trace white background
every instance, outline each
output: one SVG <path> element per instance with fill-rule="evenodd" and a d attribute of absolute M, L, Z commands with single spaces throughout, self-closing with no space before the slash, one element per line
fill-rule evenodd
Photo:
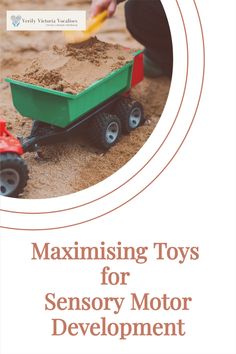
<path fill-rule="evenodd" d="M 182 147 L 171 163 L 159 177 L 138 196 L 117 210 L 93 221 L 67 228 L 48 231 L 19 231 L 1 228 L 1 354 L 119 354 L 152 354 L 156 353 L 177 354 L 235 354 L 236 311 L 235 304 L 236 293 L 235 222 L 236 203 L 235 184 L 236 177 L 235 154 L 236 109 L 235 104 L 235 62 L 236 58 L 235 37 L 235 20 L 236 6 L 234 1 L 208 1 L 198 0 L 197 3 L 203 26 L 206 52 L 206 70 L 202 98 L 192 127 Z M 66 335 L 58 338 L 51 337 L 51 318 L 53 314 L 44 312 L 44 294 L 51 291 L 60 296 L 127 296 L 134 291 L 140 294 L 148 291 L 154 296 L 160 296 L 164 293 L 174 296 L 191 296 L 193 300 L 191 311 L 186 314 L 143 312 L 133 315 L 126 307 L 118 318 L 108 314 L 110 321 L 173 321 L 180 316 L 186 323 L 187 336 L 183 337 L 136 337 L 121 341 L 117 338 L 87 337 L 70 337 Z M 189 72 L 185 98 L 175 125 L 163 147 L 140 174 L 122 188 L 97 202 L 65 212 L 43 215 L 23 215 L 1 212 L 1 225 L 14 228 L 46 228 L 79 223 L 107 212 L 131 198 L 155 178 L 173 155 L 182 141 L 194 115 L 201 86 L 203 63 L 203 52 L 200 28 L 193 1 L 181 0 L 179 2 L 187 30 L 189 50 Z M 186 43 L 182 20 L 175 1 L 163 1 L 170 24 L 174 43 L 174 74 L 169 98 L 160 122 L 149 140 L 137 155 L 123 168 L 105 181 L 84 191 L 71 196 L 36 202 L 2 198 L 1 209 L 21 211 L 46 211 L 76 206 L 105 194 L 129 178 L 153 155 L 168 131 L 175 118 L 184 88 L 187 61 Z M 108 264 L 112 269 L 132 272 L 128 287 L 101 287 L 99 273 L 106 262 L 31 262 L 31 242 L 50 242 L 55 245 L 71 245 L 76 240 L 85 245 L 95 245 L 102 240 L 111 245 L 121 240 L 124 245 L 143 246 L 151 247 L 153 242 L 164 242 L 176 246 L 200 246 L 200 261 L 181 264 L 173 262 L 156 262 L 150 253 L 149 262 L 143 266 L 130 262 Z M 103 313 L 76 313 L 62 315 L 73 322 L 96 322 Z"/>

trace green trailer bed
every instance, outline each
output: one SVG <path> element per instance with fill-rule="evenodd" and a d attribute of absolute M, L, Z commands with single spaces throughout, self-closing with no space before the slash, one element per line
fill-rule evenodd
<path fill-rule="evenodd" d="M 108 75 L 100 80 L 97 81 L 81 92 L 75 95 L 54 90 L 31 84 L 26 83 L 8 78 L 5 80 L 10 83 L 12 94 L 13 103 L 15 107 L 21 115 L 35 120 L 47 123 L 58 127 L 65 128 L 76 120 L 95 108 L 115 95 L 123 93 L 129 89 L 131 84 L 133 65 L 134 61 L 131 61 L 121 68 L 112 72 Z M 138 52 L 133 55 L 139 54 L 141 52 Z"/>

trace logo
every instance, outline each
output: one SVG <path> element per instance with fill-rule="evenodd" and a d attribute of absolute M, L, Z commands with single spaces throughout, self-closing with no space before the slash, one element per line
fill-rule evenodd
<path fill-rule="evenodd" d="M 20 15 L 16 16 L 12 15 L 11 18 L 12 23 L 14 27 L 18 27 L 22 18 Z"/>
<path fill-rule="evenodd" d="M 82 30 L 86 30 L 86 11 L 79 10 L 77 11 L 40 11 L 33 11 L 27 10 L 23 11 L 19 10 L 15 10 L 13 11 L 6 11 L 6 27 L 7 31 L 51 31 Z"/>

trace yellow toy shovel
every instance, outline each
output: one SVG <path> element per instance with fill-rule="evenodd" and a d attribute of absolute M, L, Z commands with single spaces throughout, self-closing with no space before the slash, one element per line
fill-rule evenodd
<path fill-rule="evenodd" d="M 87 29 L 84 31 L 64 31 L 64 34 L 66 42 L 69 43 L 74 44 L 83 42 L 87 40 L 96 33 L 97 33 L 102 26 L 108 16 L 108 11 L 106 10 L 89 19 L 87 25 Z"/>

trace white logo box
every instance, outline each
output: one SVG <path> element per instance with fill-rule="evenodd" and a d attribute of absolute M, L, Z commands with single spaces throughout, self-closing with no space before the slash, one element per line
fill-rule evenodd
<path fill-rule="evenodd" d="M 7 11 L 6 16 L 7 17 L 6 26 L 7 31 L 54 31 L 77 30 L 86 30 L 86 11 L 28 11 L 19 11 L 15 10 L 13 11 Z"/>

